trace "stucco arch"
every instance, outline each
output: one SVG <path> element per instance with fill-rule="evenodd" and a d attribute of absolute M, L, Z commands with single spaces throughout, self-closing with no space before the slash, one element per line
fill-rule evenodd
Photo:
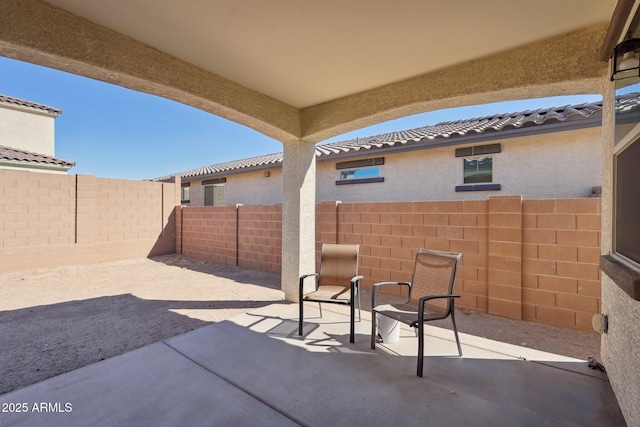
<path fill-rule="evenodd" d="M 597 53 L 607 30 L 606 22 L 566 34 L 387 85 L 309 107 L 297 108 L 263 94 L 67 12 L 42 2 L 23 0 L 9 0 L 0 3 L 0 55 L 61 70 L 174 100 L 203 110 L 249 127 L 282 142 L 318 142 L 336 135 L 377 123 L 413 114 L 446 108 L 515 99 L 598 92 L 603 77 L 607 75 L 607 63 L 600 60 Z"/>
<path fill-rule="evenodd" d="M 0 4 L 0 55 L 65 71 L 181 102 L 249 127 L 282 142 L 287 165 L 284 169 L 285 190 L 283 208 L 283 289 L 288 299 L 295 299 L 295 278 L 314 269 L 315 207 L 313 191 L 315 180 L 314 144 L 333 136 L 387 120 L 427 111 L 472 104 L 555 95 L 598 92 L 608 66 L 597 56 L 607 28 L 607 23 L 593 24 L 581 29 L 500 51 L 482 46 L 485 56 L 426 72 L 422 69 L 417 75 L 314 105 L 294 106 L 152 47 L 140 41 L 99 25 L 77 15 L 38 0 L 3 0 Z M 71 0 L 58 0 L 54 2 L 81 9 L 93 5 Z M 491 23 L 471 17 L 469 22 L 479 31 Z M 527 24 L 529 35 L 540 33 L 540 26 Z M 146 15 L 141 14 L 138 25 L 149 25 Z M 592 14 L 584 22 L 593 22 L 604 15 Z M 412 7 L 424 9 L 424 2 L 415 1 Z M 577 15 L 575 10 L 565 10 L 564 14 Z M 596 2 L 584 11 L 596 10 Z M 113 9 L 105 8 L 101 13 L 111 13 Z M 309 81 L 307 87 L 316 83 Z"/>

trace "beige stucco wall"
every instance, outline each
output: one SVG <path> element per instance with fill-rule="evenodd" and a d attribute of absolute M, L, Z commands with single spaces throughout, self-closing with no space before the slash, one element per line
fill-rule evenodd
<path fill-rule="evenodd" d="M 336 161 L 317 161 L 316 202 L 336 200 L 347 202 L 366 202 L 486 199 L 490 196 L 511 195 L 521 195 L 525 198 L 574 198 L 589 197 L 592 187 L 601 185 L 602 164 L 600 127 L 491 141 L 473 145 L 502 143 L 502 152 L 493 155 L 494 182 L 502 185 L 501 191 L 455 192 L 455 186 L 463 184 L 462 159 L 455 157 L 455 149 L 467 145 L 455 146 L 390 154 L 372 154 L 368 157 L 385 157 L 385 164 L 380 167 L 381 176 L 386 180 L 382 183 L 335 185 L 340 173 L 335 167 Z M 277 204 L 283 202 L 282 169 L 271 169 L 267 178 L 264 171 L 247 172 L 228 175 L 225 187 L 225 204 Z M 204 191 L 200 181 L 191 181 L 190 206 L 204 206 Z"/>
<path fill-rule="evenodd" d="M 501 183 L 501 191 L 455 192 L 455 185 L 463 185 L 462 159 L 454 157 L 456 146 L 386 155 L 384 165 L 380 167 L 381 176 L 385 178 L 384 183 L 335 186 L 339 173 L 335 168 L 335 162 L 318 162 L 317 200 L 339 200 L 346 202 L 486 199 L 490 196 L 507 195 L 521 195 L 525 198 L 565 198 L 588 197 L 593 186 L 600 186 L 601 176 L 600 128 L 585 129 L 494 141 L 489 143 L 502 143 L 502 152 L 493 155 L 494 183 Z"/>
<path fill-rule="evenodd" d="M 602 335 L 601 346 L 601 353 L 607 373 L 625 418 L 630 425 L 640 426 L 640 394 L 638 393 L 640 385 L 640 368 L 638 364 L 638 355 L 640 351 L 640 301 L 634 300 L 624 293 L 608 276 L 602 274 L 602 312 L 608 315 L 609 325 L 608 333 Z"/>
<path fill-rule="evenodd" d="M 640 366 L 637 361 L 640 350 L 640 302 L 629 297 L 613 280 L 603 273 L 601 282 L 602 296 L 602 312 L 608 316 L 609 326 L 608 333 L 602 335 L 601 344 L 601 355 L 610 381 L 621 409 L 629 426 L 640 426 Z M 613 159 L 614 124 L 613 115 L 613 88 L 611 83 L 606 81 L 603 91 L 603 119 L 602 152 L 603 160 L 602 227 L 601 249 L 603 254 L 611 254 L 613 240 L 613 180 L 614 176 Z"/>
<path fill-rule="evenodd" d="M 282 203 L 283 193 L 283 188 L 282 169 L 268 169 L 269 176 L 265 176 L 266 170 L 226 175 L 224 202 L 225 205 L 245 204 L 245 205 L 268 204 L 277 204 Z M 185 204 L 189 206 L 204 206 L 204 187 L 201 180 L 190 181 L 190 203 Z"/>
<path fill-rule="evenodd" d="M 55 139 L 54 126 L 55 117 L 49 114 L 37 112 L 26 108 L 15 108 L 0 104 L 0 145 L 16 148 L 47 155 L 54 156 L 54 143 Z"/>

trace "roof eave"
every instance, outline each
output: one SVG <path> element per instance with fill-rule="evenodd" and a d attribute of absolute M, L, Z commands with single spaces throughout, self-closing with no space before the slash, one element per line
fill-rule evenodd
<path fill-rule="evenodd" d="M 257 172 L 267 170 L 279 169 L 283 166 L 281 162 L 276 162 L 268 164 L 251 167 L 247 167 L 231 169 L 223 171 L 216 172 L 200 175 L 191 176 L 187 177 L 181 177 L 181 182 L 187 182 L 198 181 L 213 178 L 224 177 L 243 173 L 248 172 Z M 165 179 L 171 179 L 169 176 Z"/>
<path fill-rule="evenodd" d="M 542 134 L 576 130 L 601 126 L 601 114 L 597 113 L 590 117 L 586 118 L 569 119 L 565 121 L 559 121 L 555 123 L 546 123 L 542 125 L 533 125 L 495 131 L 488 131 L 478 134 L 455 135 L 448 137 L 437 137 L 425 143 L 424 139 L 417 141 L 411 141 L 378 147 L 363 148 L 359 150 L 318 155 L 317 161 L 319 162 L 366 157 L 368 152 L 377 155 L 383 153 L 394 153 L 430 149 L 450 146 L 479 143 L 538 135 Z"/>
<path fill-rule="evenodd" d="M 16 169 L 36 169 L 46 171 L 68 172 L 71 168 L 75 166 L 75 163 L 68 165 L 62 165 L 50 164 L 35 162 L 31 162 L 15 160 L 4 159 L 0 159 L 0 168 L 5 167 Z"/>

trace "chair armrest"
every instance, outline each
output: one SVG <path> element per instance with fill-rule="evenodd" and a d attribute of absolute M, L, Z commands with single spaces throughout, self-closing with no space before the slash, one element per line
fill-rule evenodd
<path fill-rule="evenodd" d="M 444 295 L 431 295 L 422 297 L 419 299 L 418 314 L 418 322 L 423 324 L 424 320 L 424 310 L 426 301 L 437 299 L 452 299 L 460 298 L 460 295 L 448 294 Z"/>
<path fill-rule="evenodd" d="M 460 295 L 448 294 L 444 295 L 432 295 L 421 297 L 419 300 L 422 305 L 423 303 L 427 301 L 433 299 L 453 298 L 460 298 Z"/>
<path fill-rule="evenodd" d="M 319 273 L 309 273 L 311 274 L 306 274 L 300 277 L 300 280 L 303 280 L 307 278 L 307 277 L 314 276 L 319 277 Z"/>
<path fill-rule="evenodd" d="M 354 276 L 351 280 L 351 282 L 356 283 L 354 282 L 358 282 L 364 278 L 364 276 Z"/>
<path fill-rule="evenodd" d="M 407 286 L 409 290 L 409 298 L 411 293 L 411 283 L 407 282 L 380 282 L 372 285 L 371 295 L 371 299 L 372 303 L 371 307 L 373 310 L 376 306 L 375 301 L 378 289 L 379 288 L 389 286 Z"/>
<path fill-rule="evenodd" d="M 311 274 L 306 274 L 300 277 L 299 282 L 299 295 L 301 299 L 303 295 L 303 290 L 304 282 L 307 277 L 315 276 L 315 286 L 316 290 L 318 289 L 319 275 L 318 273 L 309 273 Z"/>
<path fill-rule="evenodd" d="M 389 286 L 393 285 L 394 286 L 406 286 L 411 287 L 411 283 L 407 282 L 380 282 L 373 285 L 372 284 L 372 289 L 375 289 L 379 287 Z"/>

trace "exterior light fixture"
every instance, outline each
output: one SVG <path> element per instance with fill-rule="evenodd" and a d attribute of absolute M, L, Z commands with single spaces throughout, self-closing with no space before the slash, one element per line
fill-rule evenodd
<path fill-rule="evenodd" d="M 612 63 L 611 81 L 634 77 L 640 77 L 640 38 L 634 38 L 625 40 L 617 45 L 614 49 Z"/>

